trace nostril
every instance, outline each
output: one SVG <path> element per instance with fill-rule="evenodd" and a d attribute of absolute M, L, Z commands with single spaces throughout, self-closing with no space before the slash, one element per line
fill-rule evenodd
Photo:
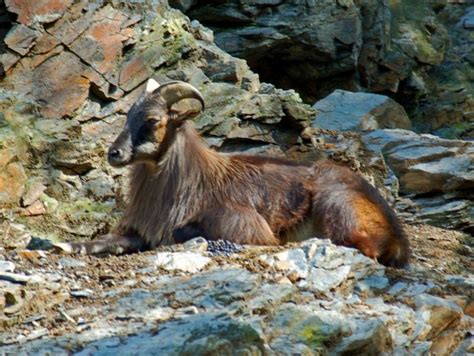
<path fill-rule="evenodd" d="M 112 158 L 118 158 L 122 156 L 122 151 L 119 149 L 111 149 L 109 152 L 109 157 Z"/>

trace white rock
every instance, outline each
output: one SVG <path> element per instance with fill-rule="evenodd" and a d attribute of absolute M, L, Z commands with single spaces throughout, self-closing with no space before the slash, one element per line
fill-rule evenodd
<path fill-rule="evenodd" d="M 15 265 L 13 262 L 0 260 L 0 271 L 3 272 L 14 272 L 15 266 Z"/>
<path fill-rule="evenodd" d="M 296 278 L 302 279 L 306 278 L 308 274 L 308 268 L 305 254 L 302 249 L 291 249 L 280 252 L 274 255 L 274 263 L 275 267 L 279 270 L 284 270 L 296 274 Z"/>
<path fill-rule="evenodd" d="M 201 251 L 202 252 L 207 251 L 208 247 L 208 243 L 206 239 L 202 237 L 197 237 L 187 241 L 183 244 L 184 249 L 187 251 L 192 251 L 197 252 Z"/>
<path fill-rule="evenodd" d="M 162 252 L 157 254 L 151 259 L 156 265 L 170 271 L 176 270 L 180 271 L 193 273 L 199 271 L 205 267 L 211 260 L 210 258 L 206 257 L 194 252 Z"/>
<path fill-rule="evenodd" d="M 341 266 L 337 268 L 332 270 L 326 270 L 322 268 L 311 268 L 308 278 L 308 287 L 317 291 L 328 291 L 332 288 L 339 286 L 342 282 L 348 278 L 351 271 L 351 266 Z"/>

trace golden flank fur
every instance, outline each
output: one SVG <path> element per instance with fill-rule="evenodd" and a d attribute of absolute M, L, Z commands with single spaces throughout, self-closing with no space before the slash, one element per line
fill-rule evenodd
<path fill-rule="evenodd" d="M 409 244 L 394 212 L 377 191 L 361 177 L 348 169 L 327 161 L 321 161 L 309 166 L 280 159 L 240 154 L 223 154 L 210 149 L 202 140 L 191 122 L 180 117 L 167 107 L 159 94 L 155 93 L 151 103 L 147 101 L 145 107 L 152 108 L 154 117 L 159 113 L 160 119 L 153 129 L 153 139 L 157 149 L 148 156 L 135 161 L 131 154 L 117 153 L 118 148 L 125 150 L 128 133 L 122 133 L 109 151 L 109 161 L 116 164 L 131 164 L 131 175 L 129 203 L 121 220 L 112 233 L 102 238 L 88 242 L 68 244 L 67 250 L 89 253 L 121 253 L 153 248 L 159 245 L 182 242 L 199 235 L 211 240 L 224 239 L 244 244 L 275 245 L 316 236 L 329 238 L 336 244 L 357 248 L 365 254 L 387 265 L 401 267 L 407 263 L 410 253 Z M 130 125 L 135 125 L 137 119 L 132 116 Z M 147 111 L 134 110 L 147 117 Z"/>

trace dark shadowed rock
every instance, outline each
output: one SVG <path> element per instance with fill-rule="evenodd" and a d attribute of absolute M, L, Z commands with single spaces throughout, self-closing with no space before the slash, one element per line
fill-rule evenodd
<path fill-rule="evenodd" d="M 417 127 L 425 132 L 441 129 L 442 135 L 457 137 L 464 135 L 469 137 L 472 127 L 468 118 L 463 114 L 473 110 L 474 104 L 471 81 L 473 66 L 470 61 L 470 32 L 463 24 L 469 24 L 472 10 L 463 3 L 401 0 L 397 2 L 368 0 L 360 1 L 312 1 L 308 2 L 266 1 L 231 1 L 173 1 L 170 3 L 214 30 L 217 44 L 231 54 L 247 60 L 251 68 L 259 73 L 264 81 L 271 82 L 280 87 L 297 89 L 307 102 L 313 102 L 327 95 L 337 88 L 353 91 L 363 88 L 371 92 L 388 93 L 406 108 Z M 451 124 L 457 124 L 457 129 L 452 131 Z"/>

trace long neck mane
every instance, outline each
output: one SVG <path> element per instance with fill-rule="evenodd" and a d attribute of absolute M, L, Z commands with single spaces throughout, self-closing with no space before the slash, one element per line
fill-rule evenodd
<path fill-rule="evenodd" d="M 226 171 L 228 157 L 209 149 L 199 136 L 191 123 L 186 122 L 178 129 L 174 138 L 165 153 L 157 164 L 151 163 L 135 164 L 131 170 L 129 204 L 118 228 L 124 230 L 132 230 L 136 232 L 152 247 L 161 244 L 171 244 L 173 229 L 178 226 L 186 223 L 186 218 L 193 215 L 198 206 L 202 207 L 202 202 L 195 201 L 204 199 L 205 192 L 214 191 L 219 186 Z"/>

